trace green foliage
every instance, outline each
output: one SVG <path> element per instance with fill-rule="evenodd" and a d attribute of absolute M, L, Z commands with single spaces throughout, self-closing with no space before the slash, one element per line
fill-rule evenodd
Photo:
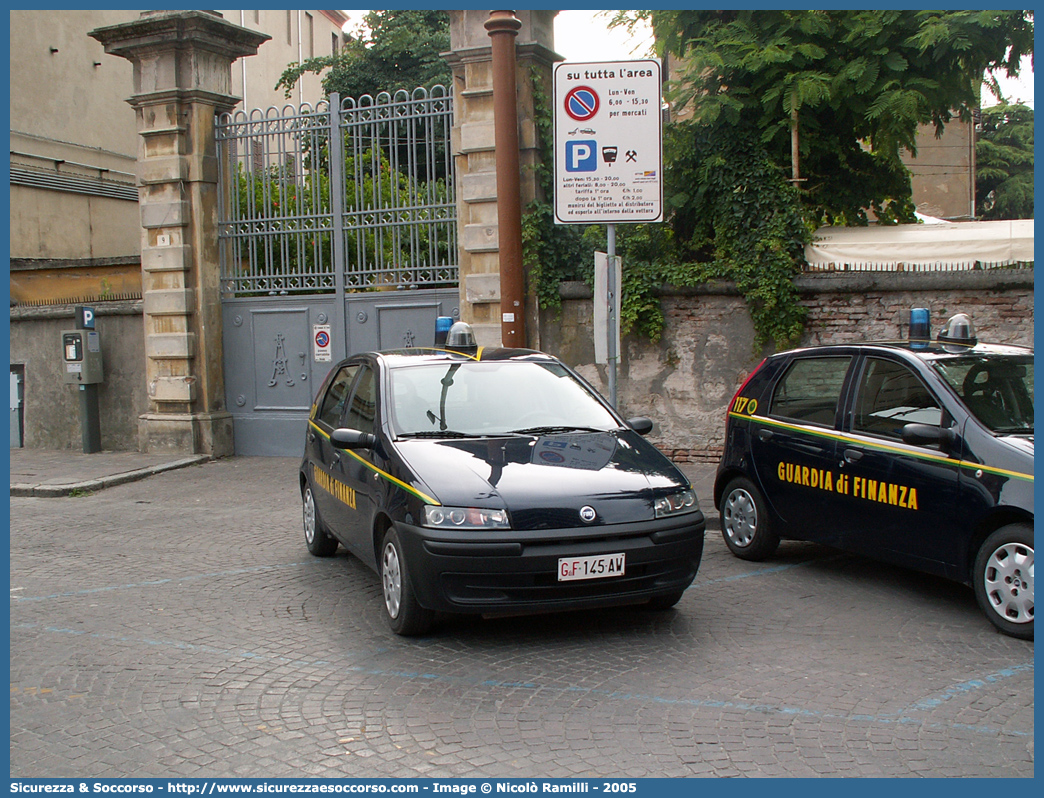
<path fill-rule="evenodd" d="M 326 169 L 310 169 L 301 177 L 286 167 L 274 166 L 261 170 L 248 170 L 240 163 L 237 173 L 237 221 L 263 221 L 264 235 L 258 235 L 248 244 L 255 253 L 261 273 L 277 278 L 315 271 L 327 275 L 333 275 L 332 234 L 316 223 L 315 217 L 330 215 L 330 178 Z M 411 208 L 419 197 L 426 197 L 430 203 L 445 203 L 448 199 L 448 188 L 443 178 L 418 182 L 393 167 L 386 152 L 372 148 L 345 158 L 345 183 L 343 205 L 345 214 L 377 208 L 386 209 Z M 382 282 L 393 283 L 399 279 L 397 269 L 415 267 L 416 254 L 432 251 L 431 228 L 424 221 L 431 221 L 425 210 L 411 210 L 410 217 L 415 223 L 409 236 L 398 235 L 371 225 L 352 226 L 345 229 L 345 247 L 349 276 L 354 266 L 371 269 L 377 264 L 387 264 L 390 271 L 380 276 Z M 446 237 L 438 237 L 436 262 L 449 263 L 456 254 L 449 252 Z M 320 153 L 320 161 L 325 163 L 325 153 Z"/>
<path fill-rule="evenodd" d="M 811 231 L 822 224 L 868 224 L 868 210 L 883 224 L 914 220 L 909 173 L 898 158 L 902 149 L 914 150 L 918 125 L 928 123 L 940 129 L 957 114 L 963 116 L 976 106 L 983 75 L 990 70 L 1016 74 L 1022 55 L 1033 52 L 1033 13 L 1020 11 L 620 11 L 610 25 L 632 27 L 639 19 L 651 22 L 661 51 L 677 57 L 669 99 L 689 120 L 668 125 L 665 134 L 665 195 L 670 225 L 627 225 L 618 227 L 617 250 L 624 258 L 622 318 L 632 329 L 656 339 L 664 324 L 657 296 L 663 284 L 686 286 L 714 280 L 732 280 L 746 298 L 760 345 L 790 346 L 800 338 L 805 314 L 793 286 Z M 791 143 L 796 121 L 799 144 L 800 189 L 791 186 Z"/>
<path fill-rule="evenodd" d="M 976 191 L 982 210 L 982 219 L 1019 219 L 1034 218 L 1034 110 L 1022 104 L 1002 104 L 982 110 L 982 127 L 976 147 L 977 172 L 976 177 Z"/>
<path fill-rule="evenodd" d="M 624 259 L 624 289 L 622 320 L 638 332 L 657 340 L 664 324 L 657 296 L 662 285 L 691 286 L 718 280 L 733 281 L 746 300 L 756 332 L 756 348 L 770 343 L 781 349 L 795 344 L 801 335 L 805 314 L 792 283 L 803 263 L 804 246 L 810 239 L 810 229 L 803 219 L 797 191 L 788 184 L 753 131 L 737 131 L 727 126 L 702 126 L 691 122 L 670 124 L 665 131 L 665 199 L 672 211 L 669 225 L 630 225 L 619 228 L 617 246 Z"/>
<path fill-rule="evenodd" d="M 326 94 L 336 92 L 345 97 L 374 96 L 383 90 L 392 93 L 400 89 L 411 90 L 418 86 L 429 87 L 436 84 L 450 85 L 451 71 L 447 62 L 440 54 L 450 49 L 449 16 L 446 11 L 397 9 L 369 11 L 364 18 L 364 28 L 357 32 L 357 36 L 344 43 L 338 55 L 318 57 L 289 64 L 274 88 L 283 88 L 288 98 L 299 79 L 306 73 L 323 74 L 323 89 Z"/>
<path fill-rule="evenodd" d="M 755 131 L 689 123 L 675 126 L 669 143 L 674 233 L 685 261 L 694 260 L 697 265 L 689 269 L 688 279 L 731 279 L 746 298 L 760 345 L 773 342 L 779 349 L 796 343 L 802 331 L 805 314 L 792 285 L 804 262 L 804 246 L 810 239 L 810 229 L 804 220 L 797 190 L 787 183 L 785 175 L 769 156 L 766 148 Z"/>
<path fill-rule="evenodd" d="M 676 107 L 686 106 L 701 125 L 723 124 L 756 129 L 772 160 L 784 168 L 790 166 L 792 114 L 797 114 L 803 204 L 811 221 L 865 225 L 867 208 L 886 210 L 885 220 L 913 220 L 908 175 L 898 159 L 902 148 L 915 152 L 917 125 L 931 123 L 939 130 L 957 114 L 966 118 L 977 105 L 984 73 L 994 69 L 1016 74 L 1023 53 L 1033 53 L 1033 13 L 1021 11 L 922 11 L 897 9 L 858 11 L 710 11 L 680 10 L 641 12 L 649 19 L 664 51 L 681 58 L 679 78 L 670 96 Z"/>

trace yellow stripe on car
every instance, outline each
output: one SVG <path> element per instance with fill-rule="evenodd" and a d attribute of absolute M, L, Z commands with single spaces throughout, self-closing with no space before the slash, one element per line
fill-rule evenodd
<path fill-rule="evenodd" d="M 388 473 L 378 468 L 367 460 L 351 450 L 345 450 L 347 454 L 353 457 L 359 462 L 383 478 L 397 485 L 428 504 L 437 505 L 442 505 L 439 501 L 418 490 Z M 329 441 L 330 435 L 310 420 L 308 425 Z"/>
<path fill-rule="evenodd" d="M 817 437 L 861 446 L 869 449 L 899 454 L 917 459 L 950 465 L 955 465 L 961 468 L 979 470 L 993 474 L 1034 482 L 1034 475 L 990 466 L 985 464 L 962 460 L 956 461 L 942 454 L 936 454 L 916 452 L 885 443 L 877 443 L 835 431 L 812 429 L 802 426 L 764 417 L 730 411 L 729 416 L 736 419 L 753 421 L 767 426 L 780 428 Z"/>

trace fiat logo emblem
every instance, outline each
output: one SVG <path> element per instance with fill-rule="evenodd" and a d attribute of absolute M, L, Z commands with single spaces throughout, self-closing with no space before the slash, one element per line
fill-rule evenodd
<path fill-rule="evenodd" d="M 580 509 L 579 513 L 581 520 L 587 523 L 593 522 L 597 516 L 595 509 L 590 506 L 585 506 Z"/>

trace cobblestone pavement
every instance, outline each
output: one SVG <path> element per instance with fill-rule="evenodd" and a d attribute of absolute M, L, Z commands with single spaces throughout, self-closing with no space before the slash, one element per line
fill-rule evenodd
<path fill-rule="evenodd" d="M 310 558 L 303 543 L 293 458 L 232 458 L 171 471 L 83 496 L 11 499 L 11 777 L 334 777 L 1033 776 L 1033 645 L 994 633 L 965 587 L 807 544 L 784 544 L 770 563 L 748 564 L 728 554 L 713 519 L 698 580 L 672 612 L 628 609 L 493 620 L 448 618 L 426 639 L 401 639 L 387 631 L 376 576 L 342 551 L 333 559 Z"/>

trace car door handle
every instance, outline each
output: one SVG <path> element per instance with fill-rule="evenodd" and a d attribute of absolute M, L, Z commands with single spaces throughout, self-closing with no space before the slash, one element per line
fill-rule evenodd
<path fill-rule="evenodd" d="M 310 443 L 314 443 L 316 439 L 316 438 L 315 434 L 310 432 L 308 435 L 308 440 Z"/>
<path fill-rule="evenodd" d="M 864 455 L 863 451 L 856 449 L 847 448 L 844 451 L 845 460 L 850 463 L 858 462 Z"/>
<path fill-rule="evenodd" d="M 757 438 L 762 441 L 766 441 L 770 440 L 773 436 L 773 431 L 768 429 L 761 428 L 755 433 Z"/>
<path fill-rule="evenodd" d="M 341 458 L 341 456 L 339 452 L 335 452 L 331 459 L 331 465 L 339 465 Z"/>

